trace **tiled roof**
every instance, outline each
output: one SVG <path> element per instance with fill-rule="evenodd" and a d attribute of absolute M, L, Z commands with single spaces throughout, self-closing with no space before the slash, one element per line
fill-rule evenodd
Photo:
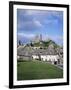
<path fill-rule="evenodd" d="M 48 47 L 48 49 L 34 49 L 30 47 L 29 47 L 25 46 L 27 47 L 22 47 L 17 49 L 17 55 L 20 55 L 18 56 L 23 55 L 29 56 L 34 55 L 56 55 L 57 53 L 57 51 L 53 48 Z"/>

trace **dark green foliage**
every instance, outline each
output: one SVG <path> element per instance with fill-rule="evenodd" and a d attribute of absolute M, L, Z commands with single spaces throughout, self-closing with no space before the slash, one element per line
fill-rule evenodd
<path fill-rule="evenodd" d="M 46 48 L 48 48 L 48 46 L 52 44 L 54 47 L 54 48 L 58 48 L 60 46 L 58 45 L 54 42 L 55 41 L 49 40 L 47 41 L 41 41 L 41 43 L 39 42 L 33 44 L 33 46 L 37 47 L 41 47 L 42 48 L 43 46 L 44 50 Z"/>
<path fill-rule="evenodd" d="M 21 45 L 22 44 L 20 39 L 19 41 L 19 45 Z"/>

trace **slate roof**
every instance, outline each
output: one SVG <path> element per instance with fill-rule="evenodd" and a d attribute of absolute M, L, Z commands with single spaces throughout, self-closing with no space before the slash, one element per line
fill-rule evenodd
<path fill-rule="evenodd" d="M 26 55 L 25 56 L 38 55 L 57 55 L 58 54 L 56 50 L 55 51 L 54 47 L 50 47 L 52 46 L 48 47 L 48 49 L 34 49 L 29 46 L 30 47 L 25 46 L 27 47 L 21 47 L 17 49 L 17 55 L 20 56 L 24 55 L 22 56 Z M 62 49 L 62 51 L 63 51 L 63 50 Z"/>
<path fill-rule="evenodd" d="M 30 51 L 28 47 L 20 47 L 22 48 L 18 48 L 17 51 L 17 55 L 20 56 L 25 56 L 23 55 L 27 56 L 31 56 L 32 53 L 31 50 Z"/>

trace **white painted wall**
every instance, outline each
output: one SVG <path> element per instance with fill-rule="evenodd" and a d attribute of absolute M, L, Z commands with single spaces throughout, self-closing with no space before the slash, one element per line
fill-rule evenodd
<path fill-rule="evenodd" d="M 41 57 L 42 61 L 46 61 L 47 57 L 46 55 L 41 55 Z"/>
<path fill-rule="evenodd" d="M 39 56 L 35 55 L 32 55 L 32 58 L 35 59 L 39 59 Z"/>
<path fill-rule="evenodd" d="M 9 13 L 8 15 L 9 11 L 8 13 L 9 7 L 9 0 L 0 0 L 0 90 L 9 90 L 8 87 L 8 83 L 9 73 L 8 75 L 9 69 L 9 50 L 8 52 L 9 48 L 9 44 L 7 43 L 9 43 L 8 38 L 9 40 Z M 43 89 L 48 90 L 54 90 L 52 89 L 57 90 L 71 90 L 71 77 L 70 80 L 70 85 L 68 86 L 59 86 L 49 87 L 45 87 L 31 88 L 25 88 L 24 90 L 45 90 Z M 30 1 L 37 2 L 45 2 L 49 3 L 47 2 L 52 3 L 59 3 L 66 4 L 64 3 L 69 4 L 70 4 L 70 16 L 71 14 L 71 0 L 21 0 L 22 1 L 28 1 L 32 2 Z M 71 56 L 70 58 L 70 78 L 71 76 Z M 70 39 L 71 37 L 71 24 L 70 26 Z M 70 25 L 71 23 L 71 15 L 70 17 Z M 70 47 L 71 45 L 71 39 L 70 41 Z M 18 89 L 19 90 L 23 90 L 24 89 Z M 17 89 L 14 89 L 14 90 L 18 90 Z M 18 1 L 20 1 L 20 0 L 16 0 Z M 71 47 L 70 50 L 71 52 Z M 15 1 L 17 1 L 15 0 L 13 0 Z"/>
<path fill-rule="evenodd" d="M 51 62 L 55 61 L 58 61 L 59 58 L 58 55 L 40 55 L 42 61 L 53 61 Z M 37 55 L 32 55 L 33 59 L 39 59 L 39 56 Z"/>

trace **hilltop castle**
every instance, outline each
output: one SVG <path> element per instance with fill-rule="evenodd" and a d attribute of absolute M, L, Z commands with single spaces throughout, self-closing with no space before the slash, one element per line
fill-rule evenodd
<path fill-rule="evenodd" d="M 34 39 L 31 41 L 34 43 L 41 42 L 42 40 L 42 34 L 39 34 L 35 35 Z"/>

